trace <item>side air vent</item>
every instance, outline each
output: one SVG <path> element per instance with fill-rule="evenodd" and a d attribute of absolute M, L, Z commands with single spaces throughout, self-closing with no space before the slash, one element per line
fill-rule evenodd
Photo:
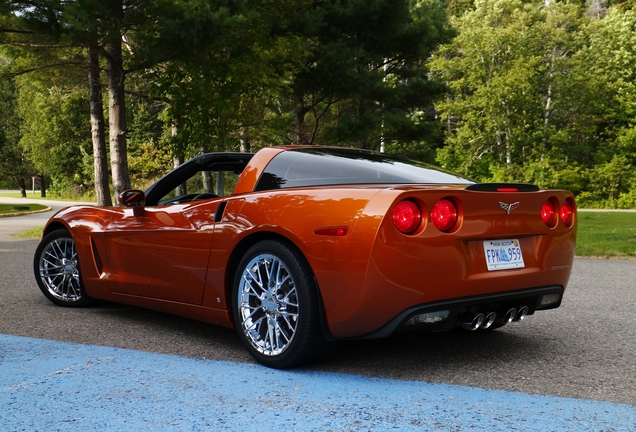
<path fill-rule="evenodd" d="M 477 183 L 469 186 L 464 189 L 474 191 L 493 192 L 536 192 L 540 190 L 538 186 L 533 184 L 523 183 Z"/>
<path fill-rule="evenodd" d="M 222 201 L 217 208 L 214 216 L 214 220 L 216 223 L 221 222 L 227 203 L 226 201 Z"/>
<path fill-rule="evenodd" d="M 93 238 L 90 239 L 91 245 L 91 247 L 97 272 L 101 275 L 102 273 L 103 267 L 97 248 L 93 239 Z"/>

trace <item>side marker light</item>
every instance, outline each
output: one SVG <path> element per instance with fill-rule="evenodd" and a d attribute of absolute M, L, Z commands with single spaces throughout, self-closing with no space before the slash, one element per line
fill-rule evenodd
<path fill-rule="evenodd" d="M 347 235 L 349 227 L 347 226 L 336 226 L 334 227 L 328 227 L 318 228 L 314 230 L 314 235 L 327 236 L 334 236 L 338 237 Z"/>

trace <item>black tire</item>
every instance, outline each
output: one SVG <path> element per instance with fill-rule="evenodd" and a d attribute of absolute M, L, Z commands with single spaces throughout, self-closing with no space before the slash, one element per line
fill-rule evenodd
<path fill-rule="evenodd" d="M 74 240 L 68 231 L 64 229 L 58 229 L 46 235 L 37 247 L 33 261 L 35 279 L 42 293 L 53 303 L 59 306 L 70 307 L 84 307 L 94 302 L 86 295 L 81 278 L 80 269 Z"/>
<path fill-rule="evenodd" d="M 319 296 L 312 270 L 301 252 L 291 243 L 278 240 L 265 240 L 256 244 L 249 249 L 240 261 L 233 283 L 233 308 L 234 322 L 242 342 L 256 361 L 266 366 L 279 369 L 294 367 L 316 360 L 327 353 L 330 344 L 325 338 L 320 321 Z"/>

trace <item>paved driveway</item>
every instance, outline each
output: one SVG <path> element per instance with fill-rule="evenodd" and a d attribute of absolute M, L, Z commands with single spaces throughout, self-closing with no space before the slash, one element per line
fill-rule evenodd
<path fill-rule="evenodd" d="M 488 333 L 399 334 L 387 339 L 342 344 L 336 352 L 322 363 L 291 371 L 276 371 L 254 364 L 230 330 L 156 312 L 105 303 L 84 310 L 53 307 L 39 292 L 32 277 L 31 262 L 37 240 L 15 240 L 10 234 L 44 224 L 52 212 L 0 220 L 0 431 L 99 430 L 264 430 L 427 430 L 636 431 L 636 289 L 636 261 L 577 259 L 563 306 L 557 310 L 539 313 L 514 326 Z"/>

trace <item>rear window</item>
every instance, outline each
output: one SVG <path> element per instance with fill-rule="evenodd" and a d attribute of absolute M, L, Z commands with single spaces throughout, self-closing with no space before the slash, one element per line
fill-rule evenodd
<path fill-rule="evenodd" d="M 260 191 L 287 188 L 315 186 L 360 184 L 472 184 L 473 182 L 469 180 L 427 164 L 392 157 L 387 155 L 349 149 L 318 148 L 288 150 L 276 155 L 267 166 L 256 186 L 255 190 Z"/>

